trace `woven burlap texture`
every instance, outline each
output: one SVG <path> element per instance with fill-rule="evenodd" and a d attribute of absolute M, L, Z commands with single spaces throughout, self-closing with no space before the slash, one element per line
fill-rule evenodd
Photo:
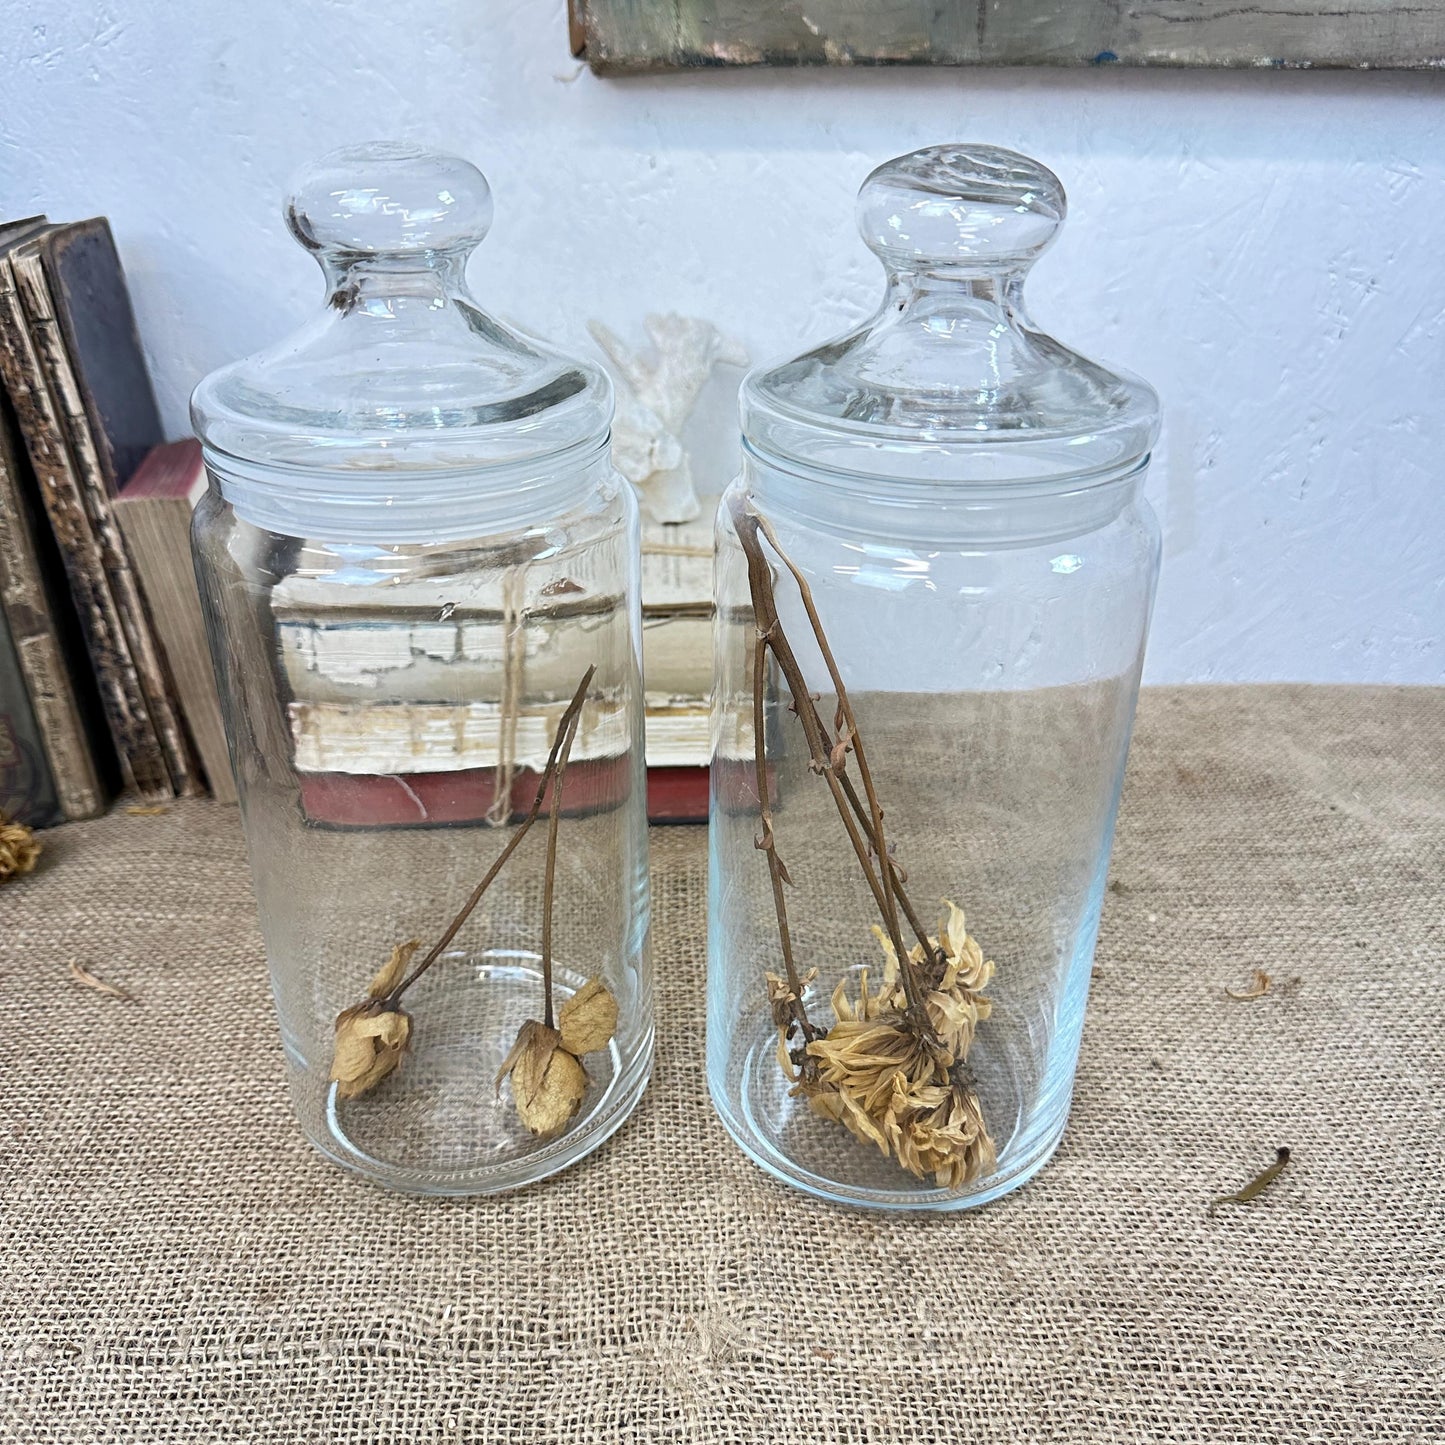
<path fill-rule="evenodd" d="M 310 1152 L 292 1125 L 235 810 L 198 802 L 144 818 L 123 813 L 50 833 L 39 871 L 0 889 L 0 1438 L 21 1442 L 566 1442 L 1433 1441 L 1445 1433 L 1445 904 L 1445 690 L 1270 688 L 1147 690 L 1130 765 L 1070 1127 L 1052 1165 L 1013 1197 L 965 1216 L 896 1218 L 837 1211 L 773 1184 L 733 1147 L 709 1109 L 703 1071 L 705 832 L 678 828 L 653 835 L 659 1051 L 653 1084 L 632 1121 L 597 1154 L 559 1179 L 496 1201 L 429 1201 L 389 1195 L 337 1171 Z M 1254 1203 L 1205 1215 L 1210 1196 L 1242 1185 L 1284 1143 L 1294 1162 Z M 135 996 L 125 1004 L 72 981 L 71 959 Z M 1229 1002 L 1255 966 L 1275 980 L 1267 997 Z"/>

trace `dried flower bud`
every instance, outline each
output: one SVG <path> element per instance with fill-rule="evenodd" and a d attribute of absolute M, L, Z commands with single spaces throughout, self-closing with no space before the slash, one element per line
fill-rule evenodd
<path fill-rule="evenodd" d="M 778 1028 L 784 1029 L 795 1020 L 794 1006 L 799 997 L 785 978 L 768 971 L 765 975 L 768 998 L 774 1022 Z M 819 970 L 814 966 L 799 980 L 804 990 L 817 979 Z"/>
<path fill-rule="evenodd" d="M 587 1074 L 575 1056 L 562 1046 L 560 1033 L 534 1020 L 528 1020 L 521 1027 L 517 1039 L 497 1075 L 496 1084 L 499 1091 L 502 1080 L 510 1075 L 514 1102 L 522 1122 L 534 1136 L 546 1138 L 561 1132 L 577 1112 L 588 1085 Z"/>
<path fill-rule="evenodd" d="M 361 1096 L 377 1085 L 399 1065 L 409 1043 L 411 1028 L 411 1017 L 400 1008 L 386 1008 L 379 1001 L 370 1000 L 340 1012 L 336 1020 L 334 1055 L 330 1077 L 336 1084 L 339 1097 L 349 1099 Z"/>
<path fill-rule="evenodd" d="M 41 845 L 29 827 L 22 824 L 9 822 L 0 812 L 0 883 L 33 870 L 41 850 Z"/>
<path fill-rule="evenodd" d="M 615 998 L 599 978 L 593 978 L 561 1005 L 558 1016 L 561 1047 L 576 1056 L 604 1049 L 615 1033 L 618 1017 L 618 1005 Z"/>
<path fill-rule="evenodd" d="M 379 1001 L 385 999 L 402 980 L 411 958 L 419 947 L 419 940 L 412 939 L 406 943 L 395 945 L 388 961 L 372 980 L 367 992 L 370 999 Z"/>

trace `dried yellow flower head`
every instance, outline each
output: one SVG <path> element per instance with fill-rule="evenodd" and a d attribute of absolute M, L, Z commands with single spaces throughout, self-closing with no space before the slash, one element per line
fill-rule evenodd
<path fill-rule="evenodd" d="M 963 910 L 946 900 L 937 938 L 929 938 L 929 950 L 916 943 L 907 956 L 926 984 L 927 1029 L 910 1017 L 895 947 L 879 928 L 874 929 L 885 955 L 884 977 L 878 991 L 871 992 L 867 968 L 860 970 L 856 1001 L 848 995 L 846 982 L 840 982 L 831 999 L 836 1021 L 826 1034 L 809 1042 L 800 1056 L 808 1066 L 795 1071 L 780 1037 L 779 1059 L 795 1087 L 816 1114 L 839 1123 L 920 1179 L 931 1175 L 941 1187 L 957 1188 L 993 1168 L 996 1148 L 985 1126 L 979 1101 L 963 1066 L 979 1020 L 989 1017 L 990 1001 L 981 993 L 995 970 L 966 930 Z M 776 1019 L 790 997 L 782 980 L 768 976 L 768 995 Z"/>
<path fill-rule="evenodd" d="M 895 1084 L 895 1099 L 882 1120 L 889 1144 L 903 1167 L 918 1178 L 932 1173 L 938 1186 L 955 1189 L 990 1170 L 996 1161 L 994 1144 L 985 1127 L 978 1098 L 973 1089 L 956 1080 L 947 1085 L 909 1088 Z"/>
<path fill-rule="evenodd" d="M 535 1020 L 526 1020 L 495 1079 L 498 1092 L 504 1078 L 510 1076 L 513 1099 L 522 1122 L 534 1136 L 546 1138 L 561 1132 L 578 1111 L 588 1085 L 588 1077 L 578 1059 L 563 1046 L 560 1033 Z"/>
<path fill-rule="evenodd" d="M 336 1083 L 338 1096 L 348 1100 L 363 1095 L 387 1077 L 400 1063 L 410 1039 L 411 1017 L 399 1008 L 386 1008 L 379 1000 L 370 1000 L 342 1011 L 336 1019 L 334 1055 L 330 1077 Z"/>
<path fill-rule="evenodd" d="M 930 951 L 916 943 L 909 951 L 909 960 L 921 971 L 929 990 L 924 1002 L 932 1029 L 954 1060 L 966 1059 L 978 1022 L 989 1017 L 992 1003 L 982 993 L 995 972 L 994 962 L 986 960 L 977 941 L 966 932 L 964 911 L 950 900 L 944 900 L 937 937 L 929 937 Z M 886 1009 L 901 1011 L 905 1005 L 896 950 L 886 934 L 875 925 L 872 930 L 885 955 L 884 991 L 880 996 Z"/>
<path fill-rule="evenodd" d="M 576 1057 L 606 1048 L 615 1031 L 618 1018 L 618 1005 L 616 999 L 599 978 L 593 978 L 562 1004 L 558 1014 L 560 1042 L 563 1049 Z"/>
<path fill-rule="evenodd" d="M 0 812 L 0 884 L 18 875 L 31 872 L 34 868 L 41 850 L 41 844 L 35 837 L 31 829 L 23 824 L 10 822 Z"/>

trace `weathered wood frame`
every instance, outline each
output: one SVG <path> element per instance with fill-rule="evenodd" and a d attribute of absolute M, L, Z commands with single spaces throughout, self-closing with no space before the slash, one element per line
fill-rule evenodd
<path fill-rule="evenodd" d="M 1445 0 L 569 0 L 573 50 L 600 74 L 727 66 L 868 65 L 1096 65 L 1118 63 L 1136 66 L 1425 69 L 1445 67 Z"/>

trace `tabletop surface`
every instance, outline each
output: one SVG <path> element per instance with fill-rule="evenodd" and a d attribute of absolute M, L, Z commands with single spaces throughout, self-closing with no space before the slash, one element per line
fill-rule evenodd
<path fill-rule="evenodd" d="M 439 1201 L 393 1196 L 340 1173 L 310 1152 L 292 1123 L 236 810 L 198 802 L 150 816 L 112 815 L 49 833 L 40 869 L 0 888 L 0 1438 L 27 1442 L 506 1442 L 1439 1441 L 1445 1415 L 1445 689 L 1216 688 L 1146 690 L 1129 768 L 1070 1124 L 1059 1154 L 1032 1184 L 986 1209 L 950 1217 L 889 1218 L 826 1207 L 774 1184 L 737 1151 L 708 1107 L 702 1061 L 705 830 L 653 833 L 658 1052 L 653 1083 L 631 1122 L 593 1157 L 551 1182 L 500 1200 Z M 1293 1152 L 1284 1174 L 1249 1204 L 1206 1214 L 1210 1197 L 1243 1185 L 1284 1144 Z M 71 960 L 134 995 L 126 1004 L 74 982 Z M 1263 998 L 1230 1001 L 1257 967 L 1272 976 Z"/>

